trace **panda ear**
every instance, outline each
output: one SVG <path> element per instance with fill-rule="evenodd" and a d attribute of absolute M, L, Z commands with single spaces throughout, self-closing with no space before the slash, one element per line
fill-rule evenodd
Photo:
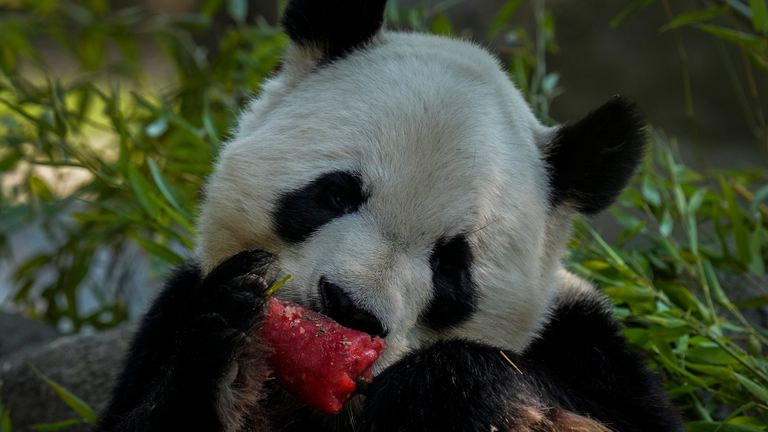
<path fill-rule="evenodd" d="M 373 38 L 381 28 L 383 23 L 386 0 L 290 0 L 283 15 L 282 24 L 293 43 L 301 47 L 319 49 L 322 61 L 331 61 L 344 56 L 350 52 L 363 46 Z"/>
<path fill-rule="evenodd" d="M 545 149 L 546 158 L 550 171 L 551 199 L 553 206 L 568 205 L 584 214 L 591 215 L 599 212 L 612 204 L 631 179 L 644 154 L 645 142 L 644 121 L 635 104 L 621 96 L 616 96 L 577 123 L 560 127 L 553 140 Z"/>

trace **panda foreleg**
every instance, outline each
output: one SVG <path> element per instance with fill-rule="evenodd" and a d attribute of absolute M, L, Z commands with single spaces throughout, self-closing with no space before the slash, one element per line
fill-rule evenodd
<path fill-rule="evenodd" d="M 431 346 L 411 353 L 378 375 L 368 390 L 363 415 L 365 426 L 362 430 L 381 431 L 528 431 L 548 432 L 572 430 L 602 432 L 607 430 L 597 422 L 560 407 L 551 394 L 546 376 L 530 365 L 519 355 L 483 344 L 461 340 L 440 341 Z"/>
<path fill-rule="evenodd" d="M 262 320 L 267 284 L 263 277 L 273 257 L 263 252 L 243 252 L 225 261 L 204 278 L 196 265 L 186 264 L 176 270 L 141 322 L 109 402 L 101 417 L 96 431 L 144 431 L 177 430 L 236 431 L 246 428 L 265 430 L 266 416 L 259 412 L 259 400 L 262 396 L 261 385 L 266 373 L 261 346 L 253 329 Z"/>
<path fill-rule="evenodd" d="M 479 343 L 460 340 L 442 341 L 409 354 L 377 376 L 367 392 L 363 416 L 369 431 L 525 431 L 550 432 L 561 431 L 626 432 L 653 431 L 674 432 L 683 430 L 679 417 L 667 399 L 656 376 L 649 371 L 640 357 L 629 348 L 604 299 L 595 291 L 585 292 L 560 300 L 548 325 L 525 352 L 517 354 Z"/>
<path fill-rule="evenodd" d="M 603 296 L 591 289 L 564 291 L 550 320 L 540 335 L 523 354 L 524 361 L 546 372 L 546 378 L 561 403 L 567 403 L 572 409 L 598 419 L 615 431 L 682 431 L 683 427 L 679 416 L 665 395 L 658 377 L 647 368 L 642 357 L 631 349 L 622 334 L 620 326 L 613 317 L 609 303 Z"/>

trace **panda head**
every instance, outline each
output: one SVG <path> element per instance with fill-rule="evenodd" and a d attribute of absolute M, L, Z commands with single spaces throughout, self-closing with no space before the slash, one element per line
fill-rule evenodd
<path fill-rule="evenodd" d="M 343 324 L 386 337 L 389 348 L 380 366 L 386 366 L 408 351 L 438 338 L 463 337 L 514 350 L 522 350 L 546 321 L 559 285 L 560 261 L 573 213 L 594 214 L 610 204 L 629 180 L 643 153 L 642 125 L 631 103 L 616 97 L 574 125 L 550 128 L 540 123 L 493 56 L 466 41 L 418 34 L 381 31 L 385 0 L 294 0 L 288 4 L 283 23 L 292 41 L 281 70 L 242 114 L 233 139 L 225 145 L 206 188 L 201 214 L 199 256 L 206 271 L 241 250 L 260 249 L 275 253 L 279 270 L 294 276 L 278 295 L 324 312 Z"/>

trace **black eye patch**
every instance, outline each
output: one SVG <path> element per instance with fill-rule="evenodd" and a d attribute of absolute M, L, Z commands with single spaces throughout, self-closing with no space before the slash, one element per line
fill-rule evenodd
<path fill-rule="evenodd" d="M 303 241 L 322 226 L 336 218 L 357 211 L 362 204 L 368 199 L 362 188 L 362 180 L 358 174 L 349 172 L 338 171 L 324 174 L 302 188 L 281 195 L 272 216 L 273 224 L 280 237 L 288 243 L 298 243 Z"/>
<path fill-rule="evenodd" d="M 465 237 L 461 235 L 448 240 L 442 239 L 435 245 L 430 260 L 433 276 L 433 283 L 434 295 L 428 307 L 422 312 L 420 320 L 429 327 L 437 330 L 457 325 L 469 318 L 474 312 L 477 305 L 476 290 L 472 277 L 471 271 L 473 260 L 471 249 Z"/>

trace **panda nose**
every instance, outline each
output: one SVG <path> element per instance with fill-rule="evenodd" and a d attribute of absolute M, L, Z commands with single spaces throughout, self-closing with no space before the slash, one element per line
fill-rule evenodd
<path fill-rule="evenodd" d="M 371 313 L 357 306 L 352 299 L 342 288 L 335 284 L 328 282 L 325 278 L 321 278 L 319 282 L 319 286 L 323 304 L 324 314 L 330 317 L 343 326 L 367 333 L 373 336 L 387 337 L 388 332 L 380 321 Z"/>

